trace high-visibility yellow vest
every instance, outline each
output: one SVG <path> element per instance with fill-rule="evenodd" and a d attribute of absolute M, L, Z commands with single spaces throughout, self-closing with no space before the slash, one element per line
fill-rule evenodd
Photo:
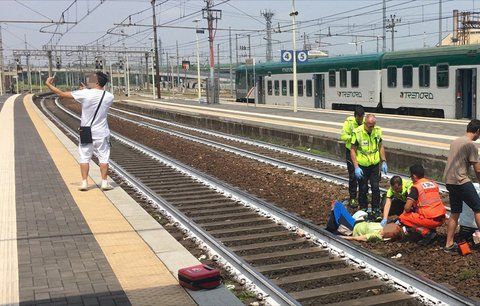
<path fill-rule="evenodd" d="M 380 155 L 380 143 L 382 140 L 382 133 L 381 128 L 375 126 L 370 134 L 367 133 L 363 124 L 355 129 L 351 140 L 351 144 L 357 145 L 357 151 L 356 156 L 358 164 L 362 166 L 366 167 L 374 165 L 379 164 L 381 160 Z"/>
<path fill-rule="evenodd" d="M 359 125 L 356 120 L 355 116 L 350 116 L 345 120 L 340 137 L 341 140 L 345 142 L 345 147 L 348 149 L 352 148 L 351 147 L 351 140 L 353 133 L 354 130 L 359 127 Z"/>

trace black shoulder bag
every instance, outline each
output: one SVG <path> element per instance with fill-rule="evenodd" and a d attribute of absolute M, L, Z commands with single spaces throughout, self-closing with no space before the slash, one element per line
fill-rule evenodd
<path fill-rule="evenodd" d="M 105 95 L 105 90 L 102 95 L 101 99 L 97 108 L 91 121 L 90 126 L 80 126 L 78 129 L 80 137 L 80 143 L 83 144 L 89 144 L 93 143 L 91 128 L 91 126 L 92 126 L 99 109 L 102 103 L 103 99 Z"/>

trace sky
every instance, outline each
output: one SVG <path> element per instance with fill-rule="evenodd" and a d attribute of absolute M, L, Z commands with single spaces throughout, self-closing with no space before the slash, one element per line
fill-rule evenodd
<path fill-rule="evenodd" d="M 41 49 L 45 44 L 76 46 L 94 45 L 111 47 L 151 49 L 152 27 L 140 26 L 119 26 L 114 24 L 131 23 L 139 25 L 151 25 L 152 19 L 150 0 L 0 0 L 0 24 L 2 28 L 4 55 L 7 63 L 13 61 L 12 50 L 17 49 Z M 376 38 L 382 36 L 382 0 L 295 0 L 298 20 L 297 47 L 302 50 L 304 42 L 313 48 L 328 51 L 331 56 L 361 53 L 374 53 L 377 49 L 377 40 L 381 51 L 382 40 Z M 274 11 L 273 56 L 278 60 L 281 49 L 292 49 L 291 16 L 292 0 L 214 0 L 215 8 L 222 11 L 222 18 L 218 23 L 215 45 L 220 44 L 220 59 L 223 64 L 230 62 L 229 32 L 224 29 L 232 28 L 232 61 L 236 64 L 236 37 L 240 47 L 248 45 L 247 34 L 251 39 L 251 52 L 256 61 L 265 61 L 266 44 L 265 35 L 265 20 L 261 15 L 262 10 Z M 411 49 L 434 46 L 438 41 L 439 21 L 439 0 L 386 0 L 388 17 L 393 14 L 398 19 L 395 46 L 396 50 Z M 202 9 L 205 5 L 204 0 L 157 0 L 157 23 L 162 26 L 191 27 L 195 25 L 194 20 L 199 19 L 199 27 L 206 27 L 206 20 L 202 18 Z M 162 49 L 171 56 L 176 54 L 176 45 L 178 41 L 180 59 L 195 61 L 195 29 L 159 28 L 158 35 L 162 42 Z M 452 10 L 480 10 L 480 0 L 443 0 L 442 29 L 445 36 L 452 31 Z M 17 20 L 44 21 L 59 21 L 63 13 L 64 20 L 75 24 L 57 26 L 42 24 L 11 23 L 7 21 Z M 208 55 L 207 34 L 200 34 L 202 62 L 206 62 Z M 244 61 L 248 51 L 239 50 L 239 62 Z M 391 49 L 391 33 L 387 33 L 387 50 Z M 63 56 L 62 62 L 75 61 L 73 57 Z M 45 62 L 44 58 L 38 58 L 37 63 Z M 51 35 L 55 31 L 64 35 Z M 107 34 L 108 30 L 116 35 Z M 140 60 L 134 57 L 133 62 Z"/>

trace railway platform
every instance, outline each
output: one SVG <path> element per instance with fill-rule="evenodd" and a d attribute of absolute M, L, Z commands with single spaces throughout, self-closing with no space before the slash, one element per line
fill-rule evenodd
<path fill-rule="evenodd" d="M 196 101 L 185 99 L 168 99 L 154 100 L 150 98 L 139 96 L 123 99 L 117 104 L 129 107 L 133 106 L 145 109 L 147 113 L 156 110 L 162 115 L 186 123 L 215 129 L 226 132 L 262 138 L 264 137 L 287 142 L 292 145 L 317 149 L 331 155 L 344 157 L 343 144 L 339 142 L 339 136 L 345 117 L 352 115 L 350 111 L 300 109 L 296 114 L 289 108 L 277 106 L 255 105 L 222 100 L 220 104 L 200 104 Z M 405 116 L 385 114 L 377 114 L 377 125 L 382 128 L 384 136 L 384 142 L 389 158 L 389 163 L 394 169 L 401 170 L 416 162 L 422 162 L 435 175 L 440 177 L 448 154 L 450 142 L 459 136 L 464 134 L 469 120 L 458 120 Z"/>
<path fill-rule="evenodd" d="M 110 191 L 103 192 L 95 185 L 86 192 L 80 192 L 77 188 L 80 180 L 76 145 L 48 120 L 32 102 L 32 96 L 13 95 L 0 97 L 0 208 L 0 305 L 217 305 L 243 305 L 240 301 L 223 286 L 211 291 L 189 291 L 179 286 L 176 274 L 179 268 L 199 264 L 198 260 L 192 255 L 119 186 Z M 100 182 L 99 168 L 92 162 L 90 182 Z"/>
<path fill-rule="evenodd" d="M 184 99 L 169 99 L 155 100 L 144 98 L 123 99 L 125 102 L 156 106 L 163 109 L 188 114 L 203 115 L 241 122 L 250 122 L 267 128 L 272 127 L 287 131 L 306 132 L 317 135 L 338 138 L 344 121 L 347 116 L 351 116 L 353 112 L 345 111 L 299 108 L 298 112 L 294 113 L 291 108 L 280 106 L 260 105 L 248 104 L 223 100 L 220 104 L 200 104 L 196 101 Z M 390 148 L 430 154 L 438 156 L 446 156 L 451 141 L 465 132 L 469 120 L 460 120 L 381 114 L 377 114 L 377 123 L 383 130 L 385 143 Z"/>

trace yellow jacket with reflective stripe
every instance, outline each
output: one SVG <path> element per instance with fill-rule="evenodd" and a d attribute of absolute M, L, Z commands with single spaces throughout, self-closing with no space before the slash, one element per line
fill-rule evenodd
<path fill-rule="evenodd" d="M 356 157 L 359 165 L 366 167 L 374 165 L 379 164 L 381 160 L 380 155 L 380 143 L 382 140 L 382 132 L 380 127 L 375 126 L 370 134 L 367 133 L 363 124 L 354 130 L 351 140 L 351 144 L 357 144 L 357 150 Z"/>
<path fill-rule="evenodd" d="M 347 149 L 351 149 L 351 140 L 353 133 L 354 129 L 355 129 L 359 126 L 354 116 L 350 116 L 345 120 L 340 137 L 341 140 L 345 142 L 345 145 Z"/>

